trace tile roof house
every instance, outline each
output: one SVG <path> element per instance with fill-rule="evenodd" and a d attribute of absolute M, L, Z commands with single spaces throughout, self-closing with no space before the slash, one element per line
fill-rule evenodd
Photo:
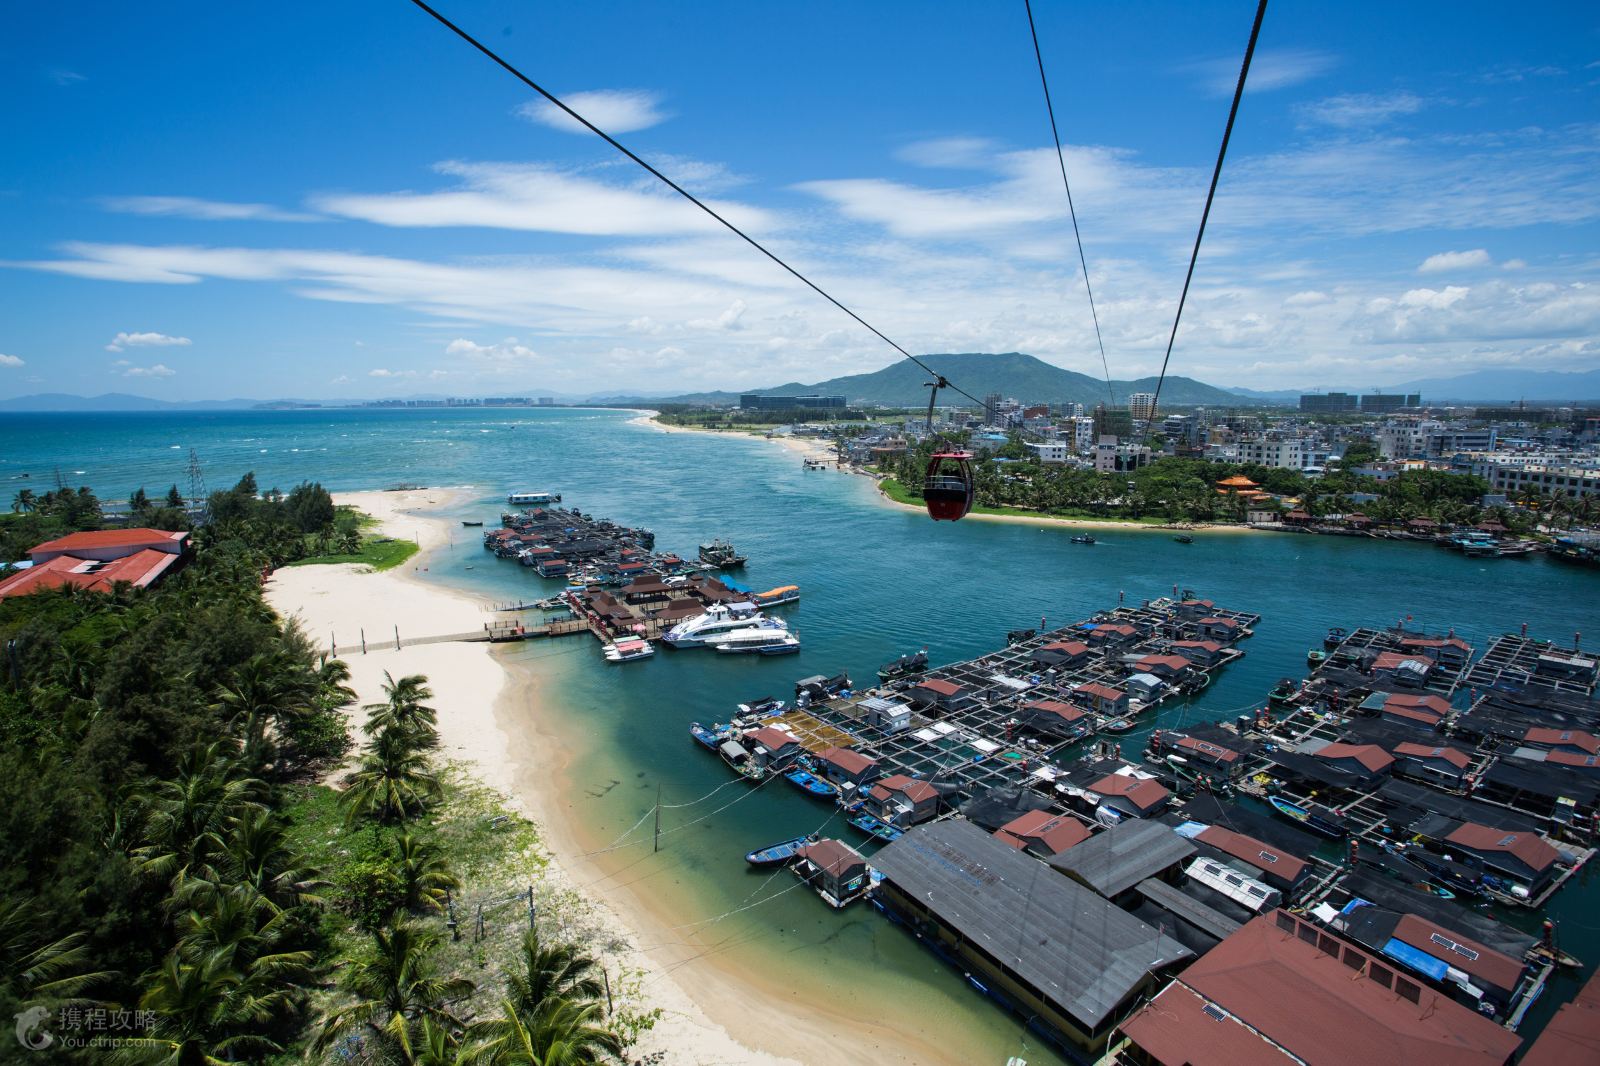
<path fill-rule="evenodd" d="M 1118 716 L 1125 715 L 1128 711 L 1128 694 L 1123 690 L 1096 683 L 1087 683 L 1076 687 L 1073 691 L 1075 695 L 1083 699 L 1097 712 L 1105 715 Z"/>
<path fill-rule="evenodd" d="M 835 746 L 824 750 L 815 757 L 825 779 L 836 784 L 854 784 L 859 786 L 869 781 L 878 774 L 877 761 L 849 747 Z"/>
<path fill-rule="evenodd" d="M 993 833 L 997 838 L 1017 848 L 1045 858 L 1061 853 L 1089 838 L 1090 832 L 1081 822 L 1069 815 L 1043 810 L 1027 811 Z"/>
<path fill-rule="evenodd" d="M 1158 813 L 1166 807 L 1170 798 L 1169 790 L 1153 778 L 1113 773 L 1101 778 L 1088 787 L 1088 791 L 1098 797 L 1101 803 L 1129 816 L 1144 817 Z"/>
<path fill-rule="evenodd" d="M 1192 839 L 1231 859 L 1245 864 L 1256 872 L 1251 875 L 1288 894 L 1309 874 L 1311 868 L 1308 862 L 1288 852 L 1223 826 L 1209 825 Z"/>
<path fill-rule="evenodd" d="M 1490 1019 L 1397 971 L 1392 963 L 1281 910 L 1252 920 L 1187 969 L 1121 1027 L 1134 1061 L 1166 1066 L 1376 1066 L 1399 1063 L 1433 1066 L 1506 1066 L 1522 1041 Z"/>
<path fill-rule="evenodd" d="M 918 824 L 935 816 L 939 803 L 939 793 L 930 783 L 904 774 L 893 774 L 880 780 L 870 788 L 869 798 L 877 816 L 887 824 L 902 827 Z"/>
<path fill-rule="evenodd" d="M 1508 877 L 1533 891 L 1543 886 L 1554 876 L 1559 855 L 1556 849 L 1536 833 L 1528 831 L 1508 831 L 1465 821 L 1445 836 L 1441 842 L 1476 856 L 1486 868 Z"/>
<path fill-rule="evenodd" d="M 71 586 L 102 592 L 123 581 L 139 589 L 152 586 L 183 561 L 190 534 L 141 528 L 73 533 L 32 547 L 29 552 L 32 565 L 0 581 L 0 597 L 24 595 L 43 589 Z"/>
<path fill-rule="evenodd" d="M 1471 756 L 1466 752 L 1456 747 L 1406 742 L 1396 745 L 1392 750 L 1396 758 L 1395 771 L 1399 775 L 1415 777 L 1427 781 L 1442 782 L 1452 787 L 1458 787 L 1471 764 Z"/>

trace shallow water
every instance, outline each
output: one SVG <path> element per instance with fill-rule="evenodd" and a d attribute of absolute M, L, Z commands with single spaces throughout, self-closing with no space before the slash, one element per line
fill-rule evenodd
<path fill-rule="evenodd" d="M 1264 617 L 1241 660 L 1226 669 L 1195 702 L 1163 708 L 1162 721 L 1228 718 L 1259 701 L 1279 677 L 1304 675 L 1306 654 L 1331 626 L 1408 624 L 1458 634 L 1477 644 L 1527 622 L 1530 634 L 1565 642 L 1578 630 L 1600 639 L 1600 574 L 1538 559 L 1482 561 L 1423 545 L 1313 536 L 1210 534 L 1183 546 L 1159 531 L 1098 531 L 1096 546 L 1071 544 L 1068 530 L 975 521 L 948 524 L 880 505 L 866 477 L 802 470 L 800 456 L 762 441 L 660 431 L 628 423 L 634 413 L 564 410 L 262 411 L 172 415 L 41 415 L 0 417 L 0 481 L 42 490 L 59 466 L 68 484 L 89 484 L 108 500 L 187 483 L 189 448 L 197 450 L 209 488 L 226 487 L 251 468 L 263 489 L 316 479 L 334 490 L 381 488 L 400 483 L 478 486 L 480 501 L 457 516 L 495 524 L 505 492 L 516 489 L 561 491 L 568 506 L 655 530 L 659 547 L 688 553 L 713 536 L 727 537 L 752 561 L 734 580 L 757 589 L 798 582 L 805 599 L 780 611 L 806 644 L 801 654 L 770 659 L 663 650 L 648 662 L 605 665 L 588 638 L 525 645 L 505 653 L 541 671 L 564 737 L 577 748 L 572 795 L 581 838 L 597 848 L 612 843 L 651 809 L 659 785 L 668 804 L 687 803 L 729 782 L 725 768 L 686 736 L 690 720 L 725 718 L 735 703 L 767 693 L 787 698 L 797 677 L 847 670 L 865 685 L 881 663 L 926 645 L 935 664 L 968 658 L 1000 646 L 1010 629 L 1060 624 L 1114 605 L 1168 595 L 1175 586 Z M 780 781 L 756 791 L 730 786 L 703 803 L 665 812 L 661 853 L 645 888 L 691 928 L 681 932 L 729 966 L 884 1026 L 918 1030 L 950 1049 L 952 1060 L 999 1063 L 1016 1053 L 1035 1063 L 1056 1061 L 1018 1024 L 902 932 L 862 905 L 838 914 L 802 890 L 741 910 L 797 882 L 749 873 L 741 857 L 749 848 L 820 827 L 830 811 Z M 560 586 L 482 551 L 475 528 L 425 561 L 428 576 L 492 601 L 547 596 Z M 1588 871 L 1555 902 L 1565 948 L 1592 964 L 1600 961 L 1600 876 Z M 1531 1034 L 1577 986 L 1566 979 L 1549 991 L 1523 1031 Z M 632 854 L 650 851 L 647 843 L 608 855 L 619 878 L 637 879 Z M 860 842 L 835 820 L 825 831 Z M 648 821 L 621 843 L 649 836 Z"/>

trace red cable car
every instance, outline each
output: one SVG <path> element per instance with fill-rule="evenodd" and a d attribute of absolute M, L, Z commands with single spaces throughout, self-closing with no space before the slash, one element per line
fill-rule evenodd
<path fill-rule="evenodd" d="M 933 520 L 958 520 L 968 514 L 974 502 L 974 483 L 971 465 L 971 454 L 963 452 L 943 452 L 932 455 L 926 471 L 923 494 L 928 513 Z"/>

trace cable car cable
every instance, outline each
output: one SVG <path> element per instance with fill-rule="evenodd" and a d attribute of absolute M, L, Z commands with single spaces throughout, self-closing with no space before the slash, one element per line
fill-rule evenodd
<path fill-rule="evenodd" d="M 1259 0 L 1246 50 L 1243 59 L 1219 150 L 1174 320 L 1141 440 L 1147 442 L 1159 402 L 1161 390 L 1200 250 L 1207 223 L 1219 182 L 1226 154 L 1267 6 L 1267 0 Z"/>
<path fill-rule="evenodd" d="M 1024 0 L 1028 21 L 1061 175 L 1066 194 L 1087 295 L 1097 341 L 1102 360 L 1109 404 L 1113 408 L 1116 404 L 1110 376 L 1109 365 L 1104 346 L 1082 240 L 1064 161 L 1064 154 L 1055 116 L 1030 0 Z"/>
<path fill-rule="evenodd" d="M 698 198 L 587 119 L 423 0 L 411 0 L 415 5 L 507 72 L 704 212 L 919 367 L 934 377 L 939 376 L 931 367 L 885 334 Z M 958 386 L 946 384 L 949 388 L 981 406 L 982 402 Z"/>

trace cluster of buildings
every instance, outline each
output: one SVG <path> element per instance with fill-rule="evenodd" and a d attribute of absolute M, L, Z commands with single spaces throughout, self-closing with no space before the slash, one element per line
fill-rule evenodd
<path fill-rule="evenodd" d="M 141 589 L 155 584 L 187 561 L 190 534 L 144 528 L 133 528 L 73 533 L 32 547 L 26 561 L 9 564 L 9 575 L 0 580 L 0 598 L 23 595 L 42 590 L 71 586 L 90 591 L 105 592 L 122 582 Z"/>

